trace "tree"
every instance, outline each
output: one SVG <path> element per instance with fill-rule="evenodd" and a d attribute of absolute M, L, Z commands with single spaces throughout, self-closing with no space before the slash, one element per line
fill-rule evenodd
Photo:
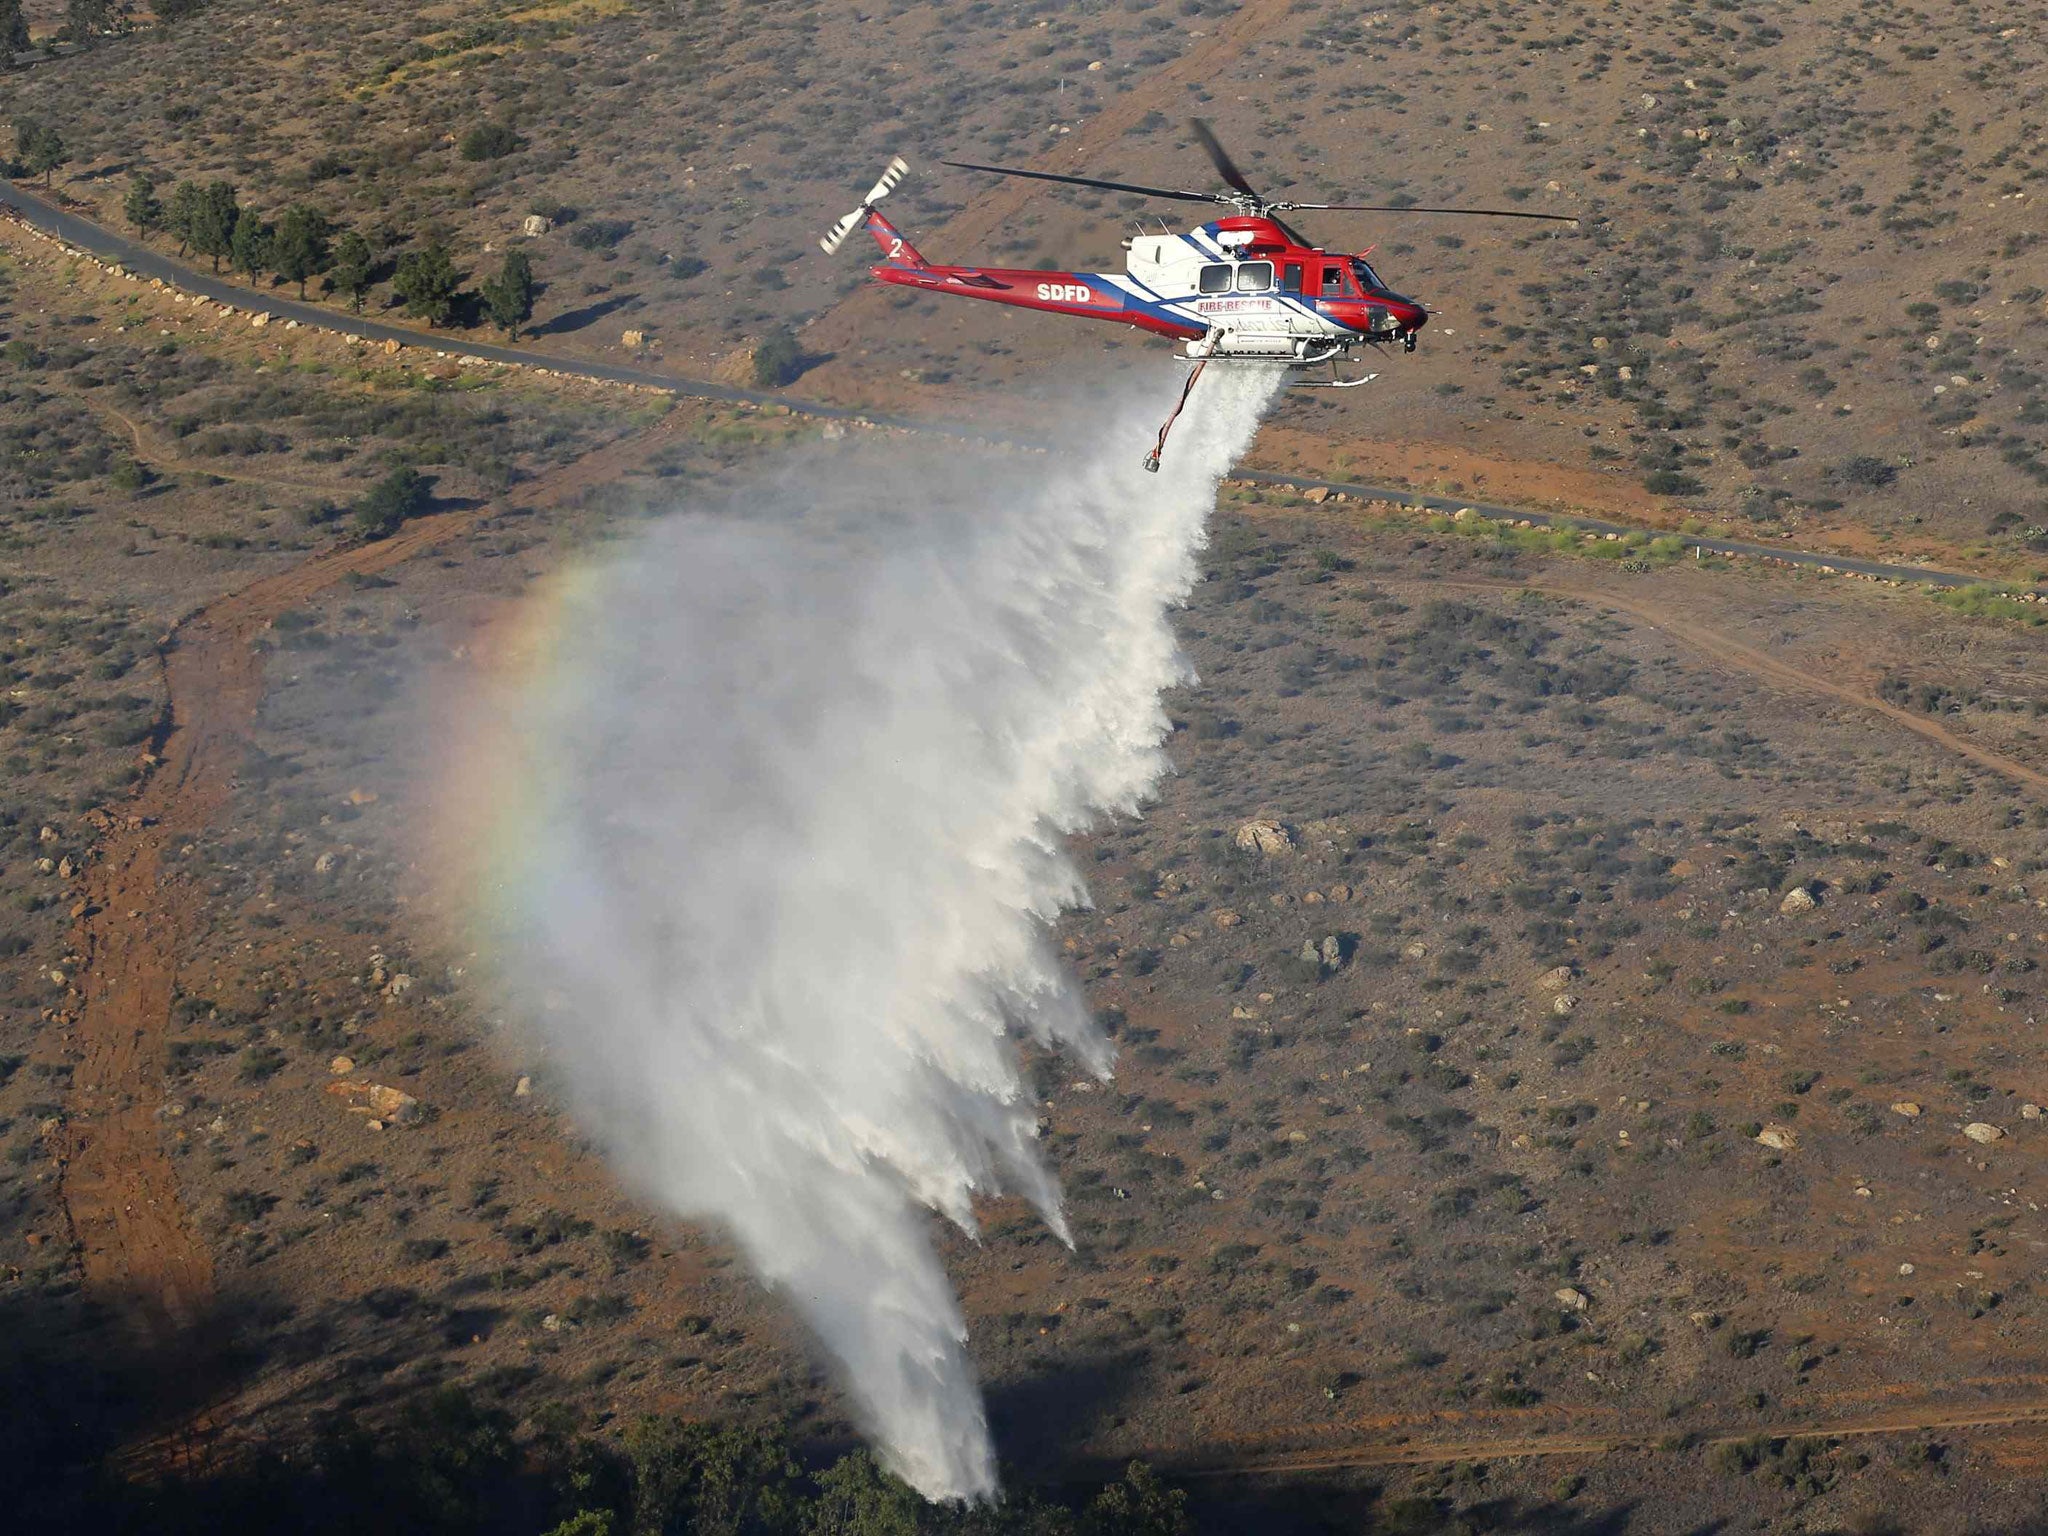
<path fill-rule="evenodd" d="M 205 0 L 154 0 L 152 10 L 159 25 L 169 26 L 195 15 L 203 8 Z"/>
<path fill-rule="evenodd" d="M 204 190 L 197 182 L 183 181 L 174 187 L 165 215 L 165 228 L 179 241 L 179 256 L 184 256 L 187 250 L 194 245 L 204 202 Z"/>
<path fill-rule="evenodd" d="M 653 1536 L 745 1536 L 790 1528 L 801 1506 L 801 1473 L 781 1438 L 769 1431 L 648 1417 L 635 1424 L 624 1439 L 634 1478 L 635 1529 Z"/>
<path fill-rule="evenodd" d="M 225 181 L 215 181 L 205 186 L 199 194 L 190 231 L 189 242 L 193 251 L 211 258 L 214 272 L 219 273 L 221 260 L 232 255 L 234 235 L 242 217 L 233 186 Z"/>
<path fill-rule="evenodd" d="M 237 211 L 229 242 L 229 248 L 233 268 L 251 279 L 260 271 L 271 267 L 274 238 L 273 227 L 252 209 L 244 208 Z"/>
<path fill-rule="evenodd" d="M 530 258 L 520 249 L 506 253 L 499 275 L 482 285 L 481 296 L 491 320 L 504 329 L 508 341 L 517 341 L 520 328 L 533 314 L 535 284 Z"/>
<path fill-rule="evenodd" d="M 71 156 L 62 138 L 55 129 L 32 118 L 21 118 L 16 123 L 16 158 L 30 175 L 42 175 L 46 187 L 50 186 L 53 169 L 70 161 Z"/>
<path fill-rule="evenodd" d="M 28 49 L 31 45 L 29 28 L 19 0 L 0 0 L 0 69 L 11 68 L 14 54 Z"/>
<path fill-rule="evenodd" d="M 95 36 L 111 33 L 115 30 L 115 19 L 111 0 L 67 0 L 67 27 L 72 40 L 84 46 L 90 47 Z"/>
<path fill-rule="evenodd" d="M 156 192 L 155 179 L 146 172 L 137 172 L 132 176 L 129 190 L 124 201 L 124 216 L 138 233 L 146 235 L 163 226 L 166 214 L 165 207 Z"/>
<path fill-rule="evenodd" d="M 347 297 L 354 312 L 360 314 L 371 283 L 375 264 L 375 255 L 368 241 L 358 232 L 351 230 L 342 234 L 336 246 L 332 271 L 333 288 Z"/>
<path fill-rule="evenodd" d="M 327 269 L 331 261 L 331 225 L 323 213 L 295 203 L 280 218 L 271 247 L 272 265 L 281 278 L 297 283 L 301 300 L 306 297 L 306 284 L 311 277 Z"/>
<path fill-rule="evenodd" d="M 426 319 L 430 328 L 450 319 L 462 277 L 455 269 L 445 247 L 437 240 L 421 250 L 409 252 L 400 260 L 393 281 L 393 290 L 404 303 L 408 314 Z"/>
<path fill-rule="evenodd" d="M 1084 1511 L 1080 1527 L 1085 1536 L 1186 1536 L 1191 1529 L 1186 1510 L 1186 1493 L 1168 1488 L 1146 1464 L 1135 1460 L 1128 1466 L 1124 1481 L 1104 1488 Z"/>
<path fill-rule="evenodd" d="M 410 466 L 402 466 L 393 470 L 355 505 L 353 521 L 356 530 L 366 538 L 383 538 L 395 533 L 404 522 L 424 512 L 431 499 L 428 483 L 418 470 Z"/>
<path fill-rule="evenodd" d="M 800 345 L 788 327 L 778 325 L 769 331 L 755 349 L 753 364 L 753 381 L 760 388 L 776 388 L 794 382 L 802 373 L 804 360 Z"/>
<path fill-rule="evenodd" d="M 816 1479 L 818 1494 L 804 1513 L 803 1536 L 920 1536 L 923 1500 L 904 1483 L 880 1469 L 868 1453 L 861 1451 L 844 1456 Z"/>

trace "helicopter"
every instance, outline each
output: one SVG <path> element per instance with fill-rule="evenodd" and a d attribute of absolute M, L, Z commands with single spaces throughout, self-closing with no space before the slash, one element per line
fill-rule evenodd
<path fill-rule="evenodd" d="M 865 227 L 884 254 L 870 274 L 882 283 L 1124 325 L 1181 341 L 1194 366 L 1144 468 L 1157 471 L 1167 435 L 1210 360 L 1280 365 L 1296 372 L 1329 365 L 1328 380 L 1292 380 L 1317 387 L 1356 388 L 1379 376 L 1338 379 L 1336 363 L 1360 346 L 1414 349 L 1430 314 L 1423 304 L 1392 289 L 1366 259 L 1372 250 L 1347 255 L 1313 246 L 1279 216 L 1300 210 L 1510 218 L 1577 224 L 1575 215 L 1493 209 L 1299 202 L 1268 199 L 1255 189 L 1204 121 L 1189 125 L 1229 191 L 1162 188 L 1081 176 L 949 160 L 940 163 L 969 171 L 1119 192 L 1154 199 L 1222 205 L 1233 211 L 1184 233 L 1142 231 L 1122 241 L 1127 256 L 1122 274 L 932 264 L 876 209 L 910 171 L 902 157 L 893 158 L 866 198 L 819 241 L 823 252 L 834 255 L 852 233 Z"/>

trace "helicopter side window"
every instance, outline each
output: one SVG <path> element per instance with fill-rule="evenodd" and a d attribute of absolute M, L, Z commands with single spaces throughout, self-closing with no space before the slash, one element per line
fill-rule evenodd
<path fill-rule="evenodd" d="M 1304 268 L 1301 263 L 1290 262 L 1282 265 L 1280 289 L 1284 293 L 1298 295 L 1302 292 Z"/>
<path fill-rule="evenodd" d="M 1211 264 L 1201 268 L 1198 281 L 1199 292 L 1203 294 L 1218 294 L 1230 291 L 1232 276 L 1232 267 L 1222 264 Z"/>
<path fill-rule="evenodd" d="M 1237 269 L 1236 286 L 1239 292 L 1268 292 L 1273 286 L 1274 265 L 1269 261 L 1246 262 Z"/>
<path fill-rule="evenodd" d="M 1321 272 L 1321 296 L 1325 298 L 1340 298 L 1348 296 L 1349 292 L 1345 281 L 1346 275 L 1344 267 L 1336 262 L 1324 263 Z"/>

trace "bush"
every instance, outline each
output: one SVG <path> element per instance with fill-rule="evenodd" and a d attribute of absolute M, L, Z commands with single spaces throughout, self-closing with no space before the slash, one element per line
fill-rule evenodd
<path fill-rule="evenodd" d="M 754 385 L 763 388 L 779 388 L 794 382 L 804 371 L 804 358 L 799 343 L 787 326 L 777 326 L 766 335 L 755 349 L 752 374 Z"/>
<path fill-rule="evenodd" d="M 1898 467 L 1874 456 L 1858 454 L 1837 467 L 1836 475 L 1843 483 L 1870 488 L 1882 488 L 1892 485 L 1898 478 Z"/>
<path fill-rule="evenodd" d="M 459 151 L 464 161 L 481 162 L 505 157 L 524 147 L 524 143 L 510 125 L 501 123 L 490 123 L 471 128 L 460 141 Z"/>
<path fill-rule="evenodd" d="M 353 520 L 354 527 L 364 537 L 373 539 L 391 536 L 406 521 L 421 514 L 430 503 L 431 497 L 426 478 L 410 465 L 395 469 L 355 506 Z"/>
<path fill-rule="evenodd" d="M 632 221 L 612 219 L 594 219 L 579 223 L 570 237 L 571 243 L 581 249 L 592 251 L 601 251 L 614 249 L 633 229 Z"/>

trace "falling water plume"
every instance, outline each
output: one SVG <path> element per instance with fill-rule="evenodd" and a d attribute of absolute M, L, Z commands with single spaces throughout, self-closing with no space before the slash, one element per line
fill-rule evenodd
<path fill-rule="evenodd" d="M 1113 1054 L 1052 948 L 1049 925 L 1087 897 L 1065 839 L 1111 816 L 1135 813 L 1167 768 L 1161 689 L 1190 679 L 1167 616 L 1189 591 L 1219 481 L 1247 446 L 1278 384 L 1272 371 L 1248 369 L 1206 377 L 1158 475 L 1139 468 L 1162 388 L 1083 418 L 1052 454 L 984 454 L 919 440 L 811 449 L 719 506 L 680 509 L 555 585 L 538 667 L 515 688 L 498 730 L 517 785 L 495 799 L 489 916 L 498 983 L 543 1039 L 579 1123 L 644 1197 L 731 1234 L 757 1275 L 804 1317 L 885 1463 L 930 1498 L 981 1498 L 995 1491 L 994 1460 L 962 1311 L 932 1245 L 928 1209 L 973 1232 L 976 1197 L 1017 1193 L 1065 1240 L 1059 1188 L 1036 1143 L 1037 1106 L 1020 1076 L 1017 1037 L 1055 1048 L 1106 1078 Z"/>

